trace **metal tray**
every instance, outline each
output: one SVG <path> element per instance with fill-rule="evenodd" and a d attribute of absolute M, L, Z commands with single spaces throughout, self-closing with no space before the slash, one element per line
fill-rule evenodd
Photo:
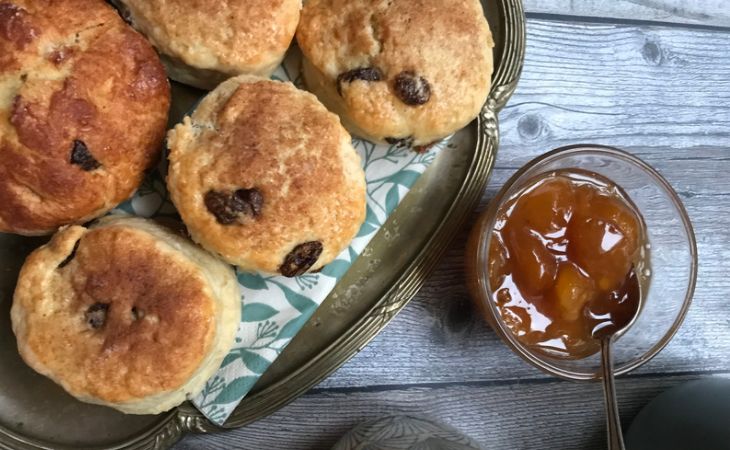
<path fill-rule="evenodd" d="M 48 239 L 0 235 L 0 449 L 98 449 L 166 449 L 188 432 L 203 433 L 244 426 L 273 412 L 303 393 L 330 374 L 366 345 L 413 297 L 444 252 L 451 238 L 480 198 L 494 163 L 499 139 L 497 115 L 515 89 L 523 62 L 525 41 L 525 23 L 521 0 L 482 0 L 495 40 L 495 71 L 489 99 L 478 119 L 460 132 L 473 152 L 443 150 L 426 172 L 324 303 L 242 402 L 222 428 L 212 424 L 188 403 L 159 416 L 130 416 L 102 407 L 78 402 L 49 380 L 30 369 L 20 359 L 10 326 L 9 311 L 17 275 L 26 255 Z M 195 100 L 175 97 L 178 115 Z M 176 89 L 174 95 L 184 96 Z"/>

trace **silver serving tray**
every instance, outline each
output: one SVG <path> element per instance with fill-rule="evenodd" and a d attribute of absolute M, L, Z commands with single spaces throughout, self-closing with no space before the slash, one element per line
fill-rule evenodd
<path fill-rule="evenodd" d="M 497 114 L 515 89 L 524 58 L 525 20 L 520 0 L 482 0 L 495 40 L 495 69 L 490 97 L 480 116 L 460 133 L 471 151 L 442 151 L 332 293 L 226 422 L 224 428 L 241 427 L 273 412 L 303 393 L 330 374 L 367 344 L 408 302 L 418 290 L 443 254 L 452 238 L 481 197 L 494 163 L 499 138 Z M 18 272 L 26 256 L 47 239 L 0 234 L 0 449 L 51 449 L 148 449 L 167 448 L 188 432 L 205 433 L 219 430 L 188 403 L 157 417 L 125 415 L 108 408 L 81 403 L 68 395 L 59 387 L 24 364 L 18 354 L 10 324 L 9 311 Z M 172 120 L 176 120 L 188 109 L 201 93 L 179 86 L 174 86 Z"/>

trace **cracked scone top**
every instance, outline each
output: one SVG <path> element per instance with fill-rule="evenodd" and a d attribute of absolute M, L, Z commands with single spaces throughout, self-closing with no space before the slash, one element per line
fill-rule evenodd
<path fill-rule="evenodd" d="M 11 312 L 12 324 L 21 356 L 32 368 L 63 386 L 69 393 L 82 401 L 108 406 L 132 414 L 154 414 L 170 409 L 199 392 L 218 367 L 233 344 L 241 313 L 239 287 L 232 268 L 183 237 L 149 220 L 124 216 L 106 216 L 89 228 L 72 226 L 61 229 L 47 244 L 34 251 L 27 259 L 21 270 Z"/>
<path fill-rule="evenodd" d="M 106 212 L 130 196 L 142 180 L 145 170 L 156 161 L 165 131 L 170 100 L 169 85 L 163 68 L 154 50 L 144 38 L 123 22 L 114 9 L 100 0 L 66 0 L 60 1 L 13 0 L 0 2 L 0 231 L 29 235 L 48 234 L 64 224 L 85 222 Z"/>
<path fill-rule="evenodd" d="M 477 116 L 489 93 L 493 67 L 491 34 L 479 0 L 310 0 L 305 2 L 297 34 L 297 41 L 304 55 L 303 72 L 307 86 L 328 108 L 341 116 L 344 125 L 353 134 L 375 142 L 425 145 L 447 136 L 465 126 Z"/>
<path fill-rule="evenodd" d="M 334 259 L 353 239 L 365 217 L 365 180 L 359 157 L 352 146 L 350 136 L 341 125 L 337 116 L 327 111 L 312 94 L 295 88 L 292 84 L 248 76 L 239 76 L 226 81 L 205 97 L 193 113 L 168 133 L 169 165 L 167 184 L 173 201 L 194 240 L 231 263 L 245 270 L 294 276 L 317 270 Z"/>
<path fill-rule="evenodd" d="M 168 0 L 164 1 L 136 0 L 113 0 L 133 26 L 147 36 L 160 53 L 171 78 L 177 81 L 204 89 L 211 89 L 224 80 L 242 73 L 269 77 L 282 60 L 293 38 L 299 19 L 302 0 Z"/>

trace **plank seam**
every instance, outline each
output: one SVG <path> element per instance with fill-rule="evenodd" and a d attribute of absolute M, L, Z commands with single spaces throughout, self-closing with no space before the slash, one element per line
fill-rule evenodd
<path fill-rule="evenodd" d="M 730 32 L 730 27 L 726 26 L 710 25 L 661 21 L 621 18 L 597 17 L 548 13 L 527 12 L 525 17 L 529 20 L 541 20 L 559 22 L 573 22 L 593 24 L 599 24 L 625 26 L 645 26 L 671 28 L 677 28 L 702 31 L 723 32 Z"/>
<path fill-rule="evenodd" d="M 311 389 L 306 395 L 313 395 L 335 393 L 347 394 L 352 393 L 372 393 L 402 390 L 425 389 L 444 389 L 456 387 L 495 387 L 515 385 L 539 385 L 557 382 L 571 382 L 554 377 L 544 377 L 542 378 L 518 378 L 491 380 L 481 380 L 457 382 L 439 382 L 404 384 L 391 384 L 344 387 L 318 388 Z M 718 376 L 719 375 L 730 376 L 730 371 L 722 370 L 709 370 L 707 371 L 683 371 L 663 373 L 639 373 L 620 376 L 616 380 L 632 380 L 652 378 L 664 379 L 690 377 Z M 592 383 L 599 387 L 599 382 L 582 382 L 582 384 Z"/>

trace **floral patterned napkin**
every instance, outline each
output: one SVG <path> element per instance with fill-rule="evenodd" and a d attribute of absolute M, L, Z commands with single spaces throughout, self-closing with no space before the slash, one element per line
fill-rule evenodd
<path fill-rule="evenodd" d="M 208 419 L 217 424 L 223 424 L 261 376 L 308 320 L 374 236 L 414 183 L 430 164 L 440 149 L 451 145 L 449 138 L 420 153 L 397 145 L 383 146 L 356 139 L 352 143 L 362 158 L 367 184 L 367 210 L 365 222 L 350 246 L 320 272 L 293 278 L 238 272 L 238 279 L 242 289 L 243 315 L 233 348 L 214 377 L 209 380 L 202 392 L 193 399 L 193 403 Z M 149 176 L 132 199 L 119 207 L 126 212 L 144 216 L 175 216 L 176 212 L 169 200 L 165 186 L 165 168 L 161 167 Z M 273 79 L 290 80 L 299 87 L 303 88 L 299 71 L 301 58 L 298 52 L 293 50 L 274 75 Z"/>

